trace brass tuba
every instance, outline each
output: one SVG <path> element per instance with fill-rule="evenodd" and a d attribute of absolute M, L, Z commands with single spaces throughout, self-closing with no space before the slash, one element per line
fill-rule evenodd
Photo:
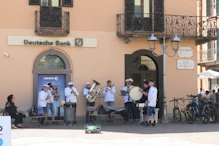
<path fill-rule="evenodd" d="M 90 91 L 88 95 L 86 97 L 87 101 L 92 102 L 94 102 L 97 94 L 99 94 L 100 90 L 101 89 L 96 86 L 100 85 L 100 83 L 94 80 L 93 79 L 93 83 L 90 89 Z"/>

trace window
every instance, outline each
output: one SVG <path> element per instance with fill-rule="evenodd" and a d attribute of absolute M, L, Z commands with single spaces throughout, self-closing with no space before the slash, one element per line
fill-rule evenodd
<path fill-rule="evenodd" d="M 63 60 L 59 57 L 55 55 L 48 55 L 43 57 L 42 57 L 38 65 L 38 69 L 65 69 L 65 65 Z"/>
<path fill-rule="evenodd" d="M 141 68 L 138 68 L 143 70 L 143 68 L 147 67 L 146 71 L 147 70 L 156 70 L 156 66 L 153 60 L 147 56 L 141 56 Z"/>
<path fill-rule="evenodd" d="M 49 6 L 56 7 L 60 7 L 61 5 L 64 7 L 73 7 L 73 0 L 29 0 L 29 5 L 39 5 L 45 7 Z M 62 4 L 61 3 L 62 1 Z"/>
<path fill-rule="evenodd" d="M 144 16 L 142 17 L 146 18 L 150 17 L 149 12 L 150 14 L 150 0 L 135 0 L 134 6 L 134 10 L 135 16 L 139 17 Z"/>
<path fill-rule="evenodd" d="M 29 0 L 29 5 L 39 5 L 40 4 L 40 0 Z"/>
<path fill-rule="evenodd" d="M 73 7 L 73 0 L 62 0 L 62 6 L 69 7 Z"/>
<path fill-rule="evenodd" d="M 46 7 L 44 6 L 49 6 L 48 0 L 41 0 L 41 4 L 39 5 Z"/>

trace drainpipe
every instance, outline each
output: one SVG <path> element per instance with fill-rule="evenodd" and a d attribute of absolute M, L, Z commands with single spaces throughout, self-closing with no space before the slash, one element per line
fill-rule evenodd
<path fill-rule="evenodd" d="M 202 0 L 199 0 L 199 13 L 201 23 L 202 21 L 203 11 L 201 10 L 203 10 L 203 6 L 201 5 L 203 5 Z M 200 79 L 200 88 L 203 88 L 203 84 L 202 86 L 203 82 L 202 79 L 201 81 Z M 203 45 L 200 45 L 200 52 L 202 52 L 202 49 Z M 202 66 L 200 66 L 200 72 L 202 72 Z M 202 55 L 202 53 L 198 55 L 201 57 L 200 55 Z M 202 23 L 201 24 L 201 29 L 202 27 Z"/>

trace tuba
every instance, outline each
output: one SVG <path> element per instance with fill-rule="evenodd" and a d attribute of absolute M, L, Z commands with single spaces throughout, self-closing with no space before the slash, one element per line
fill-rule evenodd
<path fill-rule="evenodd" d="M 93 80 L 93 83 L 90 89 L 90 91 L 88 95 L 86 97 L 87 101 L 92 102 L 94 102 L 97 94 L 99 94 L 100 90 L 100 88 L 96 87 L 101 84 L 97 82 L 98 81 Z"/>

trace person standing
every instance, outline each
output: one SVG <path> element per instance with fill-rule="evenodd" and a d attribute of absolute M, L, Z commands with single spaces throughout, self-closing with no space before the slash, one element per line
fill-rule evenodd
<path fill-rule="evenodd" d="M 126 85 L 123 89 L 124 92 L 125 90 L 124 102 L 125 106 L 127 109 L 131 119 L 134 121 L 135 119 L 135 105 L 132 99 L 129 95 L 129 93 L 131 89 L 131 88 L 135 87 L 131 85 L 133 81 L 134 80 L 130 78 L 125 80 L 126 84 Z"/>
<path fill-rule="evenodd" d="M 114 85 L 112 85 L 112 81 L 110 80 L 107 81 L 107 85 L 108 86 L 104 87 L 103 93 L 105 97 L 105 106 L 108 107 L 114 108 L 115 100 L 114 94 L 116 93 L 116 89 Z"/>
<path fill-rule="evenodd" d="M 156 120 L 155 115 L 156 117 L 155 113 L 156 115 L 155 109 L 157 101 L 157 89 L 154 85 L 154 81 L 152 80 L 150 80 L 149 83 L 149 87 L 150 87 L 148 95 L 148 110 L 147 108 L 148 116 L 148 122 L 149 120 L 148 124 L 154 126 L 156 125 L 156 121 L 154 120 Z M 153 124 L 152 122 L 153 119 Z"/>
<path fill-rule="evenodd" d="M 92 117 L 90 116 L 89 115 L 89 111 L 87 111 L 87 107 L 94 107 L 95 105 L 95 100 L 94 102 L 90 102 L 86 99 L 86 121 L 87 123 L 92 121 Z M 86 98 L 86 96 L 90 93 L 90 89 L 91 87 L 90 82 L 86 82 L 86 86 L 83 91 L 83 94 L 85 98 Z M 90 113 L 92 113 L 91 111 Z"/>
<path fill-rule="evenodd" d="M 211 95 L 210 96 L 210 100 L 214 105 L 216 102 L 216 97 L 215 90 L 213 90 Z"/>
<path fill-rule="evenodd" d="M 52 97 L 50 97 L 48 92 L 49 88 L 49 85 L 43 85 L 43 89 L 39 92 L 38 97 L 38 107 L 41 108 L 42 108 L 44 116 L 45 116 L 46 123 L 48 123 L 48 117 L 47 104 L 47 100 L 48 100 Z"/>
<path fill-rule="evenodd" d="M 76 98 L 79 94 L 77 90 L 74 86 L 73 82 L 69 82 L 68 85 L 69 86 L 65 88 L 66 103 L 70 102 L 75 104 L 74 119 L 74 124 L 77 124 L 76 119 L 76 112 L 77 102 L 77 98 Z"/>
<path fill-rule="evenodd" d="M 150 83 L 148 81 L 144 81 L 143 84 L 144 89 L 140 89 L 140 93 L 141 91 L 143 95 L 141 99 L 139 99 L 141 100 L 137 102 L 141 103 L 146 103 L 147 105 L 148 101 L 148 97 L 149 87 L 148 83 Z M 143 111 L 144 119 L 145 123 L 148 123 L 147 108 L 147 107 L 146 105 L 143 109 L 144 113 Z"/>
<path fill-rule="evenodd" d="M 55 122 L 54 113 L 54 95 L 53 97 L 54 94 L 53 87 L 51 83 L 48 83 L 49 89 L 48 88 L 48 93 L 50 97 L 51 98 L 47 100 L 47 109 L 48 113 L 50 109 L 51 112 L 52 122 L 52 124 L 58 124 Z"/>

